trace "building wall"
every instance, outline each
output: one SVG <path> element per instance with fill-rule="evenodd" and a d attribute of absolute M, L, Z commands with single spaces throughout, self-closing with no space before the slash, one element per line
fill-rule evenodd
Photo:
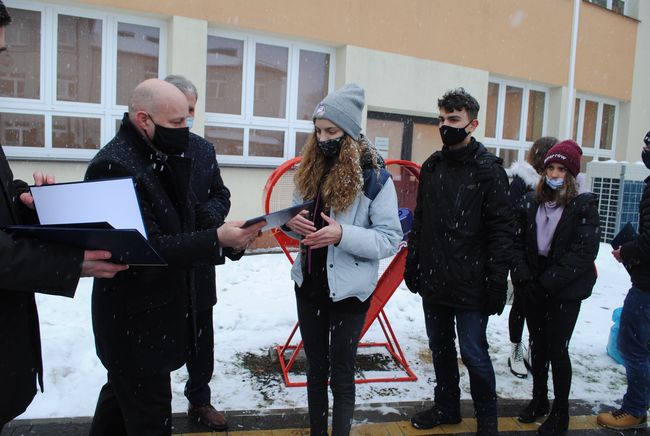
<path fill-rule="evenodd" d="M 550 91 L 546 134 L 567 137 L 571 127 L 566 125 L 568 70 L 573 1 L 569 0 L 458 0 L 452 4 L 431 0 L 373 0 L 372 4 L 353 0 L 332 0 L 325 9 L 320 3 L 297 0 L 187 0 L 183 2 L 162 2 L 155 0 L 61 0 L 61 4 L 88 7 L 166 20 L 168 24 L 165 64 L 166 72 L 186 75 L 197 85 L 199 93 L 194 132 L 203 134 L 206 69 L 206 41 L 209 28 L 227 29 L 316 43 L 336 48 L 335 67 L 335 88 L 347 82 L 358 82 L 366 88 L 368 110 L 434 117 L 437 111 L 435 102 L 446 90 L 462 86 L 475 96 L 484 109 L 487 98 L 487 85 L 492 75 L 548 86 Z M 640 140 L 649 128 L 650 83 L 645 78 L 650 70 L 650 27 L 582 1 L 575 84 L 578 91 L 612 98 L 620 102 L 616 158 L 637 161 Z M 233 193 L 232 219 L 241 219 L 256 215 L 261 211 L 261 191 L 272 168 L 223 167 L 224 180 Z M 87 162 L 11 160 L 11 164 L 17 176 L 30 181 L 33 169 L 43 169 L 56 174 L 59 181 L 81 180 Z M 650 4 L 639 1 L 638 15 L 641 23 L 650 22 Z M 485 111 L 481 110 L 477 138 L 483 137 Z M 426 156 L 426 150 L 416 149 L 413 155 Z"/>

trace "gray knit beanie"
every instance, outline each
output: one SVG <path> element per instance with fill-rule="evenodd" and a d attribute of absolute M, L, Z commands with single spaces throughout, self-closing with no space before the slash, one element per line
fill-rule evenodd
<path fill-rule="evenodd" d="M 345 86 L 327 95 L 317 106 L 313 115 L 313 119 L 327 119 L 333 123 L 355 140 L 359 140 L 361 129 L 362 113 L 365 102 L 365 94 L 364 89 L 355 84 L 346 84 Z"/>

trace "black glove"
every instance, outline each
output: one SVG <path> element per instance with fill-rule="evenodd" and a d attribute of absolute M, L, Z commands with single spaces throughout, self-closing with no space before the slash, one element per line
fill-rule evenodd
<path fill-rule="evenodd" d="M 412 293 L 418 293 L 418 276 L 417 267 L 413 268 L 406 267 L 404 274 L 404 280 L 407 287 Z"/>
<path fill-rule="evenodd" d="M 531 280 L 522 284 L 520 287 L 522 290 L 522 292 L 526 297 L 534 302 L 539 302 L 548 299 L 549 294 L 543 286 L 539 282 L 535 280 Z"/>
<path fill-rule="evenodd" d="M 487 298 L 485 303 L 483 312 L 488 315 L 493 315 L 495 314 L 500 315 L 503 311 L 505 306 L 507 294 L 505 290 L 501 291 L 488 288 L 486 292 L 487 292 Z"/>

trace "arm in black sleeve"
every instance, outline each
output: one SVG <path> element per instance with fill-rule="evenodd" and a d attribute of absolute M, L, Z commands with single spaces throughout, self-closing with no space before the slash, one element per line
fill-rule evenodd
<path fill-rule="evenodd" d="M 410 291 L 416 293 L 418 292 L 419 272 L 418 246 L 420 242 L 422 223 L 423 179 L 425 176 L 421 169 L 418 186 L 415 209 L 413 215 L 413 223 L 408 239 L 408 248 L 404 276 L 405 282 Z"/>

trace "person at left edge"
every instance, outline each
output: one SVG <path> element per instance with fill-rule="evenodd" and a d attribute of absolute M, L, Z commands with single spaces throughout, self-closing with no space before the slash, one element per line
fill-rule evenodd
<path fill-rule="evenodd" d="M 211 391 L 209 385 L 214 369 L 214 344 L 213 307 L 217 302 L 215 268 L 212 264 L 196 267 L 195 274 L 195 285 L 197 293 L 196 304 L 197 346 L 196 353 L 191 353 L 186 363 L 188 377 L 184 392 L 189 402 L 188 415 L 214 430 L 223 431 L 229 429 L 224 415 L 216 410 L 211 404 Z M 191 183 L 197 202 L 197 229 L 215 228 L 223 224 L 230 208 L 230 193 L 222 180 L 213 145 L 208 141 L 200 136 L 190 132 L 188 147 L 183 156 L 192 159 Z M 198 95 L 195 85 L 188 79 L 180 75 L 169 75 L 164 80 L 176 86 L 186 97 L 188 104 L 187 126 L 191 129 Z"/>
<path fill-rule="evenodd" d="M 167 267 L 133 267 L 116 281 L 95 280 L 92 301 L 93 326 L 97 354 L 108 373 L 107 382 L 101 389 L 90 432 L 90 436 L 105 435 L 171 435 L 171 397 L 170 372 L 182 366 L 196 346 L 196 308 L 195 269 L 198 265 L 223 263 L 228 247 L 241 252 L 254 239 L 265 222 L 241 229 L 242 222 L 227 222 L 216 229 L 197 229 L 197 201 L 191 186 L 191 159 L 181 156 L 187 150 L 189 129 L 185 126 L 188 109 L 186 97 L 173 85 L 160 79 L 148 79 L 137 86 L 130 96 L 129 109 L 115 138 L 99 151 L 88 167 L 86 180 L 129 176 L 134 178 L 148 240 L 168 263 Z"/>
<path fill-rule="evenodd" d="M 25 411 L 36 394 L 38 385 L 43 391 L 43 366 L 38 315 L 35 297 L 35 292 L 73 297 L 80 277 L 88 276 L 109 278 L 129 267 L 108 262 L 111 253 L 101 250 L 89 250 L 28 238 L 16 238 L 0 229 L 0 430 L 8 422 Z M 33 202 L 27 183 L 15 179 L 3 150 L 0 145 L 0 227 L 18 224 L 32 224 L 38 222 L 33 209 Z M 12 21 L 5 4 L 0 0 L 0 53 L 6 51 L 5 34 L 6 28 Z M 34 175 L 35 185 L 54 183 L 54 177 L 37 171 Z"/>

